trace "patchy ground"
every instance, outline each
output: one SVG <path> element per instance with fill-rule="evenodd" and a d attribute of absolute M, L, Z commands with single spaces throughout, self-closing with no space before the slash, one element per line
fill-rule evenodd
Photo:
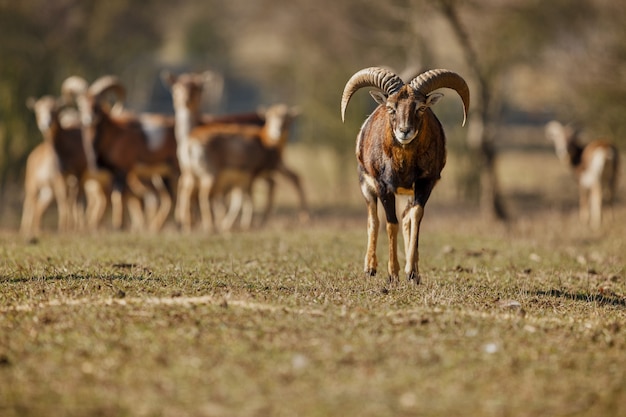
<path fill-rule="evenodd" d="M 365 241 L 365 212 L 355 218 L 322 213 L 305 227 L 278 220 L 267 230 L 223 236 L 185 235 L 170 231 L 149 237 L 116 232 L 89 236 L 45 234 L 35 246 L 23 243 L 14 232 L 0 233 L 0 415 L 5 416 L 352 416 L 620 416 L 626 414 L 626 209 L 618 207 L 600 233 L 578 228 L 575 213 L 553 210 L 522 217 L 506 227 L 433 204 L 427 211 L 422 231 L 421 252 L 422 285 L 388 285 L 384 275 L 366 279 L 361 272 Z M 381 237 L 379 255 L 382 271 L 388 257 Z"/>

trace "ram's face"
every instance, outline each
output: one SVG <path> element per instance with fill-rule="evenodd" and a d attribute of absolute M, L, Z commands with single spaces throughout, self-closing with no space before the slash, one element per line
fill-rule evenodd
<path fill-rule="evenodd" d="M 426 96 L 406 85 L 396 93 L 389 96 L 384 104 L 386 108 L 395 140 L 404 146 L 410 143 L 417 137 L 422 124 L 424 114 L 428 108 L 435 104 L 442 95 L 438 93 L 433 93 Z"/>
<path fill-rule="evenodd" d="M 398 142 L 404 145 L 408 144 L 417 136 L 419 125 L 419 120 L 424 111 L 425 107 L 415 94 L 413 90 L 405 86 L 397 93 L 392 95 L 387 99 L 386 108 L 390 122 L 394 137 Z"/>

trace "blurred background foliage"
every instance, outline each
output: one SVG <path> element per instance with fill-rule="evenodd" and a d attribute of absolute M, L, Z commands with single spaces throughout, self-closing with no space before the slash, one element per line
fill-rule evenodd
<path fill-rule="evenodd" d="M 478 139 L 470 137 L 477 129 L 458 127 L 462 109 L 456 97 L 443 101 L 436 111 L 448 131 L 451 152 L 467 155 L 467 173 L 458 177 L 468 191 L 463 197 L 478 200 L 480 185 L 472 159 L 481 157 L 471 152 L 473 141 L 491 143 L 496 150 L 521 144 L 546 146 L 541 128 L 550 117 L 577 124 L 593 136 L 608 135 L 624 146 L 626 129 L 626 3 L 609 0 L 341 0 L 180 0 L 176 2 L 117 0 L 0 0 L 0 198 L 10 184 L 21 184 L 24 164 L 29 151 L 41 140 L 32 114 L 25 106 L 26 97 L 59 93 L 61 81 L 74 73 L 91 80 L 105 74 L 118 74 L 129 90 L 128 107 L 137 111 L 172 112 L 170 97 L 158 79 L 160 70 L 185 71 L 217 70 L 225 76 L 225 94 L 219 106 L 206 110 L 221 113 L 253 110 L 259 105 L 281 101 L 300 106 L 303 112 L 295 138 L 307 147 L 326 146 L 338 155 L 339 166 L 351 180 L 354 176 L 353 153 L 356 131 L 373 106 L 368 94 L 359 93 L 349 107 L 345 125 L 341 123 L 339 112 L 340 94 L 347 79 L 356 71 L 367 66 L 386 65 L 405 75 L 432 68 L 449 68 L 462 74 L 471 86 L 473 110 L 484 115 Z"/>

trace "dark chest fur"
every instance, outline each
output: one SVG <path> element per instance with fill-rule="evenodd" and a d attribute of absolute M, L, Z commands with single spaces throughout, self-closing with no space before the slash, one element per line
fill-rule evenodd
<path fill-rule="evenodd" d="M 445 137 L 440 124 L 436 120 L 434 129 L 430 129 L 431 135 L 427 137 L 425 128 L 410 144 L 402 145 L 390 138 L 387 138 L 383 135 L 372 135 L 369 131 L 377 127 L 366 124 L 363 128 L 363 133 L 368 133 L 360 138 L 357 150 L 357 157 L 363 170 L 369 175 L 375 178 L 381 183 L 395 191 L 399 188 L 411 189 L 416 181 L 424 179 L 438 180 L 446 161 Z M 370 140 L 361 140 L 367 136 Z"/>

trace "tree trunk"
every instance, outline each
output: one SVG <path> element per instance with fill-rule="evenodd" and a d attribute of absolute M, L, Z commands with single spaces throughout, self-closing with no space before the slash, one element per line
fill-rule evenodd
<path fill-rule="evenodd" d="M 472 46 L 468 35 L 458 17 L 454 0 L 440 0 L 439 5 L 443 15 L 450 24 L 457 39 L 466 57 L 467 62 L 474 75 L 478 90 L 478 98 L 473 100 L 473 111 L 476 116 L 470 120 L 470 129 L 468 135 L 468 143 L 473 155 L 476 164 L 470 164 L 470 170 L 476 166 L 480 168 L 479 182 L 479 193 L 480 209 L 484 215 L 500 220 L 508 220 L 508 215 L 504 205 L 500 190 L 496 166 L 497 153 L 495 148 L 491 131 L 490 114 L 491 91 L 489 83 L 480 65 L 475 51 Z"/>

